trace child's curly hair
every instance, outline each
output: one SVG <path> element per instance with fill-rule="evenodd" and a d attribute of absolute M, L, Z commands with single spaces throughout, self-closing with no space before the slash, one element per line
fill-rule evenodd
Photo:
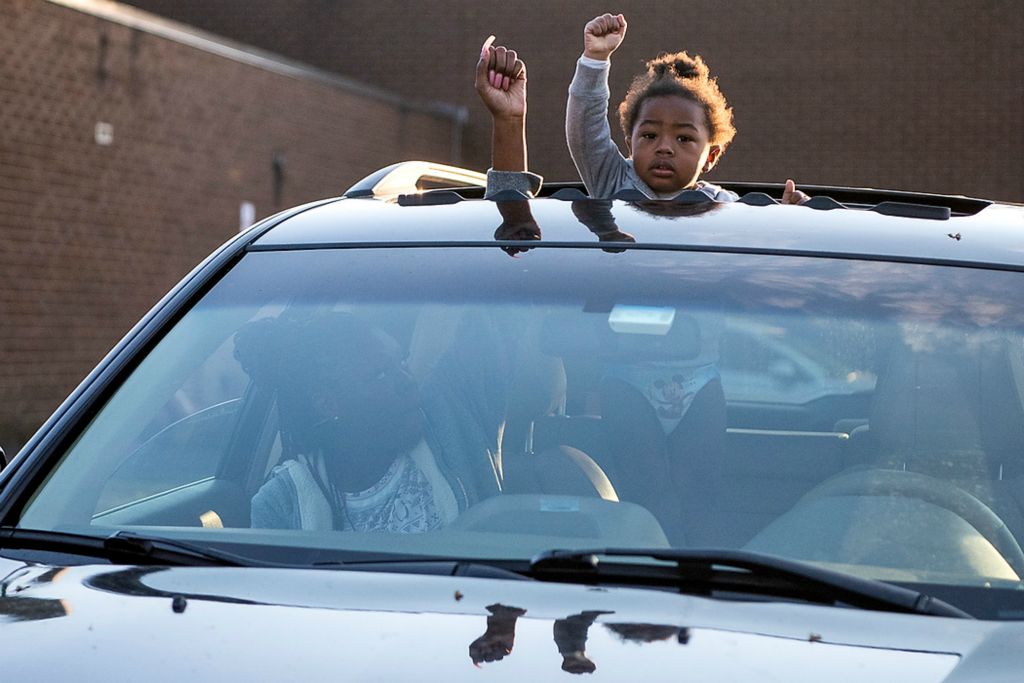
<path fill-rule="evenodd" d="M 734 138 L 736 131 L 733 125 L 733 113 L 714 78 L 710 77 L 708 68 L 700 56 L 690 57 L 686 51 L 671 54 L 665 53 L 646 63 L 646 72 L 638 75 L 633 80 L 619 109 L 620 124 L 626 139 L 630 139 L 642 102 L 651 97 L 675 95 L 682 96 L 703 106 L 710 135 L 710 143 L 725 148 Z"/>

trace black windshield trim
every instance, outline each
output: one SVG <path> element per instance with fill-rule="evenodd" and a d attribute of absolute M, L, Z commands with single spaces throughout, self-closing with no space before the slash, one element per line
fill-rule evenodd
<path fill-rule="evenodd" d="M 292 244 L 251 244 L 245 250 L 250 253 L 362 249 L 396 249 L 510 247 L 534 249 L 585 249 L 606 251 L 610 248 L 620 251 L 667 251 L 796 257 L 883 262 L 1017 272 L 1024 272 L 1024 264 L 1001 263 L 997 262 L 931 258 L 902 255 L 876 254 L 860 252 L 840 252 L 812 250 L 660 243 L 577 242 L 501 241 L 461 241 L 358 242 L 323 242 Z"/>

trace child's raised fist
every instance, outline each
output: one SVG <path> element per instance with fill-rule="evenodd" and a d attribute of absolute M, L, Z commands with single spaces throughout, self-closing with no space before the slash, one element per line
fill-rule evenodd
<path fill-rule="evenodd" d="M 624 39 L 627 27 L 626 20 L 622 14 L 614 15 L 607 13 L 594 18 L 586 24 L 584 31 L 584 56 L 594 59 L 605 60 L 617 49 Z"/>
<path fill-rule="evenodd" d="M 483 44 L 476 72 L 475 87 L 478 94 L 493 116 L 498 117 L 524 117 L 526 112 L 526 70 L 524 62 L 519 58 L 516 52 L 503 46 L 493 47 L 494 36 L 490 36 Z"/>

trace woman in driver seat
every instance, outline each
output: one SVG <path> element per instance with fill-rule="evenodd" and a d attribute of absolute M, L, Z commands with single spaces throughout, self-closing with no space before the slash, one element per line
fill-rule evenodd
<path fill-rule="evenodd" d="M 254 382 L 267 382 L 276 394 L 285 457 L 250 501 L 252 527 L 315 530 L 347 530 L 416 533 L 445 526 L 478 497 L 497 493 L 497 484 L 487 490 L 487 418 L 478 413 L 474 429 L 452 430 L 453 421 L 465 417 L 451 402 L 441 399 L 445 389 L 441 381 L 430 382 L 431 401 L 422 401 L 420 389 L 404 366 L 399 346 L 389 335 L 346 313 L 326 313 L 303 319 L 284 316 L 252 322 L 236 335 L 236 355 Z M 479 452 L 476 462 L 458 455 Z"/>

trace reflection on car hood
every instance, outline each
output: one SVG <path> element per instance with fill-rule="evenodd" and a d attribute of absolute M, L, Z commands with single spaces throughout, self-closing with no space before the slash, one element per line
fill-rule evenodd
<path fill-rule="evenodd" d="M 144 676 L 149 680 L 229 680 L 249 671 L 264 680 L 298 680 L 336 676 L 356 680 L 434 680 L 539 680 L 592 670 L 594 680 L 809 681 L 900 680 L 905 682 L 955 680 L 983 652 L 985 673 L 1020 671 L 1021 626 L 789 604 L 725 602 L 649 591 L 485 579 L 344 571 L 228 568 L 81 567 L 57 568 L 0 560 L 0 626 L 5 674 L 15 680 L 103 680 Z M 952 678 L 945 678 L 963 660 Z"/>

